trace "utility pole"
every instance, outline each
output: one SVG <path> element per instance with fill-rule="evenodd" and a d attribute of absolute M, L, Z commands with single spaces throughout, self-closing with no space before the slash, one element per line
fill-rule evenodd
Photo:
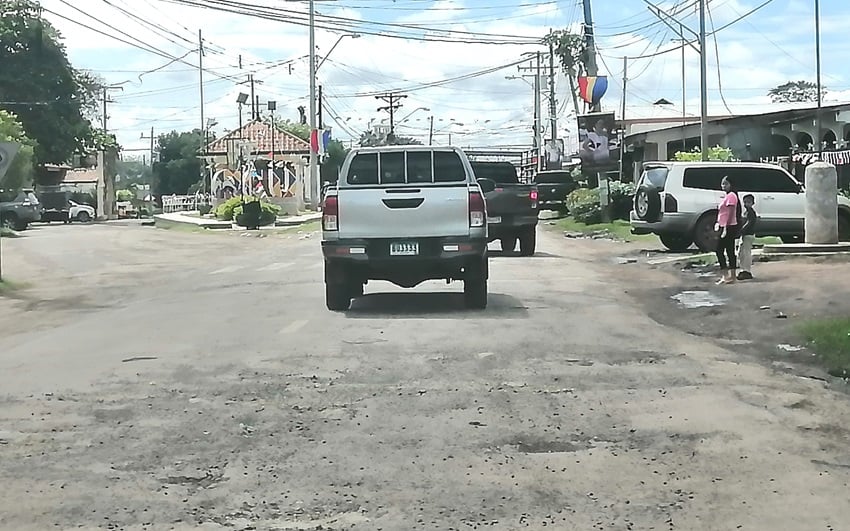
<path fill-rule="evenodd" d="M 310 111 L 309 120 L 311 135 L 316 131 L 316 120 L 317 116 L 316 107 L 316 69 L 317 71 L 315 40 L 315 21 L 314 0 L 309 0 L 309 113 Z M 313 150 L 311 145 L 309 160 L 309 167 L 310 205 L 314 210 L 318 210 L 319 203 L 318 199 L 319 191 L 317 159 L 317 153 Z"/>
<path fill-rule="evenodd" d="M 542 131 L 541 100 L 540 89 L 541 67 L 541 61 L 540 52 L 536 52 L 536 66 L 533 85 L 534 91 L 534 117 L 535 147 L 537 159 L 537 172 L 541 171 L 542 167 L 542 154 L 543 150 Z"/>
<path fill-rule="evenodd" d="M 583 0 L 584 20 L 584 30 L 587 59 L 585 66 L 587 71 L 587 75 L 591 77 L 597 76 L 598 72 L 598 68 L 596 60 L 596 54 L 593 18 L 591 4 L 591 0 Z M 600 112 L 600 106 L 598 103 L 591 106 L 591 112 Z"/>
<path fill-rule="evenodd" d="M 142 139 L 148 139 L 150 142 L 150 162 L 151 174 L 148 193 L 150 200 L 150 214 L 153 215 L 154 201 L 154 188 L 155 184 L 154 163 L 154 157 L 155 141 L 154 128 L 152 125 L 150 132 L 150 136 L 145 136 L 143 132 L 140 137 Z"/>
<path fill-rule="evenodd" d="M 206 136 L 207 126 L 205 121 L 204 108 L 204 75 L 203 64 L 204 48 L 203 43 L 202 30 L 198 29 L 199 47 L 199 91 L 200 105 L 201 135 L 202 142 L 201 153 L 202 159 L 201 170 L 202 192 L 205 196 L 206 192 L 206 160 L 205 156 L 207 147 L 206 143 L 207 141 Z"/>
<path fill-rule="evenodd" d="M 387 102 L 387 106 L 378 107 L 377 111 L 388 111 L 390 119 L 390 136 L 394 135 L 394 119 L 395 111 L 399 109 L 403 106 L 399 100 L 407 98 L 407 95 L 391 93 L 376 96 L 374 98 Z"/>
<path fill-rule="evenodd" d="M 430 117 L 429 137 L 429 141 L 428 145 L 430 146 L 433 144 L 434 126 L 434 117 L 432 114 Z"/>
<path fill-rule="evenodd" d="M 699 0 L 699 22 L 700 66 L 701 76 L 700 80 L 701 92 L 701 118 L 700 122 L 701 126 L 700 131 L 701 157 L 703 161 L 708 161 L 707 117 L 708 113 L 707 90 L 707 64 L 706 31 L 706 4 L 705 0 Z"/>
<path fill-rule="evenodd" d="M 686 106 L 686 41 L 683 37 L 682 41 L 681 60 L 682 73 L 681 71 L 682 79 L 682 150 L 683 152 L 687 151 L 687 140 L 686 127 L 687 123 Z M 680 24 L 680 31 L 683 36 L 684 33 L 684 26 Z"/>
<path fill-rule="evenodd" d="M 252 121 L 256 119 L 257 107 L 255 93 L 255 83 L 253 74 L 249 74 L 250 93 L 251 101 L 251 119 Z"/>
<path fill-rule="evenodd" d="M 816 45 L 816 70 L 817 100 L 816 123 L 817 138 L 818 160 L 822 161 L 823 144 L 822 125 L 822 82 L 821 59 L 821 46 L 820 23 L 820 9 L 819 0 L 815 0 L 815 23 Z"/>
<path fill-rule="evenodd" d="M 624 173 L 624 168 L 623 164 L 624 160 L 625 144 L 625 128 L 626 110 L 628 75 L 628 56 L 623 56 L 623 83 L 622 90 L 621 113 L 621 118 L 622 126 L 620 129 L 620 147 L 619 168 L 620 180 L 623 181 Z"/>
<path fill-rule="evenodd" d="M 549 103 L 550 125 L 550 136 L 553 142 L 557 139 L 557 103 L 555 91 L 555 77 L 554 54 L 554 45 L 550 39 L 549 48 Z"/>
<path fill-rule="evenodd" d="M 114 103 L 114 101 L 109 99 L 109 94 L 108 94 L 110 90 L 122 90 L 123 92 L 123 87 L 119 85 L 106 85 L 102 87 L 102 128 L 105 134 L 107 132 L 108 118 L 108 112 L 107 107 L 108 103 Z"/>
<path fill-rule="evenodd" d="M 647 0 L 643 1 L 648 4 L 650 12 L 681 37 L 683 44 L 683 74 L 684 72 L 684 46 L 689 45 L 700 54 L 700 139 L 701 159 L 704 161 L 708 159 L 708 146 L 707 129 L 708 107 L 707 74 L 706 23 L 706 0 L 698 0 L 699 18 L 699 32 L 695 32 Z M 684 29 L 694 36 L 700 46 L 695 46 L 692 41 L 684 36 Z M 686 119 L 683 103 L 683 130 Z M 673 25 L 670 21 L 675 22 L 678 26 Z M 683 84 L 683 101 L 684 103 L 684 86 Z"/>
<path fill-rule="evenodd" d="M 322 85 L 318 85 L 318 129 L 323 129 L 323 98 Z"/>

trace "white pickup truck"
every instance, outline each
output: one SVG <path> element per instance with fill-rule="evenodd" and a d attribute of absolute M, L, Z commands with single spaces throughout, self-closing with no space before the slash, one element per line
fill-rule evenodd
<path fill-rule="evenodd" d="M 451 147 L 435 147 L 411 145 L 353 149 L 348 155 L 342 167 L 338 184 L 327 191 L 323 204 L 323 248 L 327 308 L 333 311 L 348 311 L 352 299 L 363 295 L 365 284 L 371 280 L 389 281 L 401 287 L 412 288 L 427 280 L 463 280 L 466 307 L 484 309 L 487 303 L 488 257 L 487 215 L 484 198 L 467 157 L 461 150 Z"/>

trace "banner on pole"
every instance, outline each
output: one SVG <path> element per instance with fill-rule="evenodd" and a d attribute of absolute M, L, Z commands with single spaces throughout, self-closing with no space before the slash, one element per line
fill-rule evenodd
<path fill-rule="evenodd" d="M 0 142 L 0 181 L 1 183 L 20 149 L 21 145 L 20 143 L 12 142 Z"/>

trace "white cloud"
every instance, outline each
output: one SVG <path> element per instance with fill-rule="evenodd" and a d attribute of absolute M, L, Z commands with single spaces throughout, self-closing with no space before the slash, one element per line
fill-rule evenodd
<path fill-rule="evenodd" d="M 445 142 L 450 131 L 455 143 L 478 145 L 529 143 L 532 134 L 532 89 L 520 80 L 505 80 L 505 76 L 519 74 L 514 67 L 464 81 L 418 90 L 422 85 L 517 60 L 523 52 L 542 50 L 542 46 L 467 44 L 405 40 L 365 34 L 378 26 L 364 25 L 360 39 L 343 38 L 317 74 L 332 113 L 325 112 L 325 122 L 333 126 L 337 137 L 360 134 L 372 121 L 388 118 L 375 109 L 382 104 L 371 95 L 355 97 L 359 94 L 409 88 L 397 120 L 415 111 L 399 128 L 399 133 L 427 138 L 430 114 L 435 117 L 436 141 Z M 191 41 L 170 37 L 176 44 L 97 0 L 68 0 L 82 10 L 170 54 L 179 56 L 193 50 L 198 27 L 203 28 L 207 48 L 206 116 L 218 119 L 218 133 L 237 124 L 236 94 L 248 87 L 216 78 L 216 74 L 243 80 L 253 71 L 259 83 L 255 89 L 263 102 L 276 98 L 280 114 L 296 120 L 298 105 L 307 106 L 308 52 L 307 29 L 301 26 L 179 6 L 160 0 L 109 0 Z M 65 37 L 70 56 L 77 66 L 98 71 L 110 82 L 130 81 L 111 107 L 111 123 L 125 147 L 142 148 L 148 144 L 138 138 L 142 131 L 192 128 L 200 125 L 196 53 L 164 70 L 137 78 L 138 72 L 163 66 L 167 60 L 112 40 L 47 14 Z M 767 89 L 791 78 L 813 78 L 809 42 L 796 34 L 806 32 L 780 9 L 767 10 L 718 34 L 724 96 L 736 113 L 764 109 Z M 318 3 L 318 12 L 350 20 L 366 20 L 425 25 L 446 30 L 543 37 L 551 28 L 578 27 L 580 12 L 558 2 L 523 0 L 514 10 L 491 9 L 471 0 L 437 0 L 429 10 L 380 9 L 396 4 L 361 0 L 351 3 Z M 651 59 L 630 60 L 627 115 L 638 116 L 662 112 L 681 113 L 681 53 L 674 51 Z M 637 35 L 616 28 L 600 33 L 601 67 L 610 77 L 604 108 L 620 111 L 622 55 L 635 56 L 676 45 L 669 42 L 673 35 L 659 25 Z M 698 113 L 698 56 L 689 49 L 686 55 L 687 113 Z M 713 11 L 715 26 L 725 24 L 755 6 L 744 0 L 719 1 Z M 709 48 L 710 110 L 725 114 L 719 91 L 713 40 Z M 565 78 L 558 76 L 558 109 L 565 108 L 559 124 L 560 136 L 575 126 L 567 115 L 572 108 Z M 56 0 L 43 0 L 45 8 L 99 28 L 105 28 Z M 320 56 L 329 52 L 346 28 L 337 32 L 317 30 L 316 43 Z M 844 65 L 826 69 L 829 85 L 844 89 Z M 833 67 L 840 63 L 839 42 L 834 39 L 824 58 L 835 56 Z M 674 108 L 662 111 L 649 104 L 663 97 L 675 103 Z M 787 9 L 801 18 L 808 7 L 794 0 Z M 261 3 L 303 11 L 302 4 L 265 1 Z M 611 29 L 621 23 L 622 13 L 611 13 Z M 270 69 L 274 62 L 292 59 L 292 64 Z M 329 113 L 339 118 L 345 128 L 339 127 Z M 370 9 L 353 9 L 347 5 L 365 6 Z M 781 34 L 773 31 L 783 21 Z M 237 69 L 240 54 L 244 69 Z"/>

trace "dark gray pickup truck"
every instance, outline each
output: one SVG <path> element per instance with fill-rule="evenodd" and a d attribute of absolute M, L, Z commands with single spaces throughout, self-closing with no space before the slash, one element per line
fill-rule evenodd
<path fill-rule="evenodd" d="M 525 256 L 533 256 L 536 248 L 536 228 L 539 210 L 537 186 L 532 184 L 520 184 L 515 167 L 510 162 L 472 162 L 472 167 L 479 184 L 484 192 L 487 211 L 489 241 L 500 240 L 502 250 L 506 253 L 514 252 L 518 240 L 520 245 L 520 255 Z"/>

